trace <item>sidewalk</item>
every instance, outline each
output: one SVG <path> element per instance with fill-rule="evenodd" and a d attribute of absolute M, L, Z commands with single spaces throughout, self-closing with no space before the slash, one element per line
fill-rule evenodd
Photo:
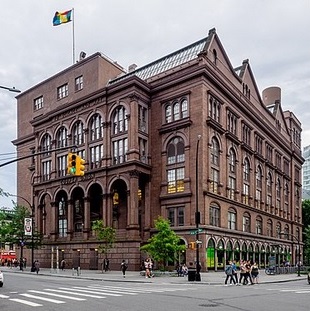
<path fill-rule="evenodd" d="M 126 271 L 126 277 L 123 278 L 121 271 L 114 271 L 102 272 L 98 270 L 81 270 L 79 275 L 77 275 L 77 270 L 73 270 L 67 269 L 63 271 L 59 269 L 58 271 L 55 269 L 41 268 L 39 274 L 40 275 L 59 277 L 65 277 L 103 281 L 117 281 L 147 283 L 162 283 L 162 282 L 174 284 L 183 284 L 188 283 L 212 285 L 224 284 L 226 276 L 223 272 L 201 272 L 201 282 L 189 282 L 187 277 L 168 276 L 168 275 L 151 278 L 146 278 L 137 271 Z M 277 283 L 304 280 L 307 285 L 307 276 L 302 274 L 299 278 L 296 274 L 286 274 L 266 275 L 264 270 L 260 270 L 259 279 L 259 283 Z M 23 272 L 18 268 L 0 267 L 4 274 L 11 273 L 35 274 L 34 272 L 30 272 L 30 268 L 26 268 Z"/>

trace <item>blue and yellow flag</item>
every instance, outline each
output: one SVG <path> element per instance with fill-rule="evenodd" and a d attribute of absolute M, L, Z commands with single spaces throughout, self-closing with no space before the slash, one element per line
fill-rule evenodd
<path fill-rule="evenodd" d="M 67 10 L 69 11 L 61 12 L 56 12 L 53 19 L 53 26 L 57 26 L 61 24 L 70 22 L 72 17 L 72 10 Z"/>

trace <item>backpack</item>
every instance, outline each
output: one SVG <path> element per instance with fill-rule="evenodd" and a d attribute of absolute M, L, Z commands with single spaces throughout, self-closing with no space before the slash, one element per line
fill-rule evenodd
<path fill-rule="evenodd" d="M 226 266 L 225 270 L 225 274 L 228 275 L 232 275 L 233 271 L 233 270 L 232 266 L 228 265 L 230 266 Z"/>

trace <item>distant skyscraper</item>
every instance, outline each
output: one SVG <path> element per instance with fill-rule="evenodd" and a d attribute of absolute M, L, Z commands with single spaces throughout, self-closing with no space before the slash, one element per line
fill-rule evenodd
<path fill-rule="evenodd" d="M 306 192 L 310 191 L 310 145 L 309 145 L 303 148 L 303 156 L 305 160 L 305 161 L 303 165 L 303 189 L 307 191 Z"/>

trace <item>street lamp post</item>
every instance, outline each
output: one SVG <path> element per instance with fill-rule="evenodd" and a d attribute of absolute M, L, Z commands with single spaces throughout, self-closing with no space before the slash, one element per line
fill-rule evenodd
<path fill-rule="evenodd" d="M 196 152 L 196 199 L 196 210 L 195 214 L 196 234 L 196 268 L 195 281 L 201 281 L 201 277 L 200 272 L 201 269 L 199 255 L 199 230 L 200 218 L 200 214 L 198 206 L 198 193 L 199 195 L 198 188 L 199 190 L 198 183 L 198 158 L 199 144 L 201 137 L 201 135 L 198 135 L 197 139 Z"/>
<path fill-rule="evenodd" d="M 3 89 L 7 90 L 11 92 L 13 92 L 20 93 L 21 91 L 20 90 L 15 88 L 16 87 L 9 87 L 1 86 L 0 84 L 0 88 Z"/>
<path fill-rule="evenodd" d="M 32 245 L 31 252 L 31 266 L 33 265 L 34 259 L 34 236 L 33 232 L 34 224 L 34 205 L 30 203 L 27 199 L 21 196 L 17 195 L 10 194 L 8 195 L 13 196 L 19 198 L 23 200 L 28 204 L 31 211 L 32 224 L 31 241 Z M 25 245 L 22 245 L 21 248 L 21 253 L 23 250 L 23 246 Z M 21 242 L 24 243 L 24 241 Z M 22 254 L 21 255 L 22 257 Z"/>
<path fill-rule="evenodd" d="M 280 232 L 280 235 L 287 235 L 291 237 L 297 241 L 298 249 L 298 257 L 297 270 L 297 274 L 299 278 L 301 276 L 300 272 L 302 271 L 300 271 L 301 265 L 301 253 L 300 242 L 300 238 L 290 233 L 284 232 Z"/>

